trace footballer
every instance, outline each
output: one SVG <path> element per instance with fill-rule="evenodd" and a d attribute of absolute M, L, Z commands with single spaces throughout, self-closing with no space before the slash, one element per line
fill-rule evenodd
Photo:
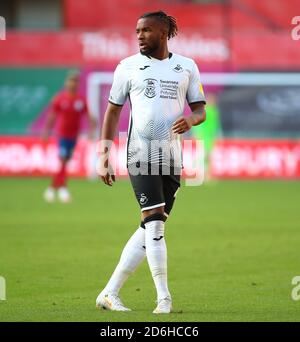
<path fill-rule="evenodd" d="M 159 314 L 169 314 L 172 308 L 172 297 L 168 287 L 167 264 L 167 250 L 165 236 L 165 224 L 173 206 L 180 184 L 180 177 L 182 166 L 180 135 L 190 130 L 192 126 L 201 124 L 205 119 L 205 99 L 197 65 L 192 59 L 170 52 L 166 41 L 176 35 L 178 30 L 175 18 L 161 11 L 143 14 L 137 21 L 136 32 L 140 52 L 121 61 L 115 71 L 103 124 L 100 145 L 100 154 L 98 172 L 103 182 L 111 187 L 116 180 L 109 163 L 109 148 L 106 143 L 114 140 L 122 107 L 128 97 L 131 107 L 131 114 L 128 132 L 127 151 L 127 166 L 133 190 L 140 208 L 141 223 L 124 247 L 119 262 L 107 284 L 96 299 L 96 305 L 106 309 L 120 311 L 131 311 L 122 302 L 119 296 L 119 291 L 127 279 L 146 257 L 157 293 L 157 306 L 152 313 Z M 190 116 L 183 116 L 186 99 L 191 110 Z"/>

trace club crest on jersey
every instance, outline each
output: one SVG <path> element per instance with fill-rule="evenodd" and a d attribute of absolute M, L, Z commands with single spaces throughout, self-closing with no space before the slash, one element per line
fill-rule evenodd
<path fill-rule="evenodd" d="M 148 78 L 149 79 L 145 79 L 144 81 L 146 85 L 144 94 L 149 98 L 152 98 L 156 96 L 156 87 L 157 81 L 156 79 Z"/>
<path fill-rule="evenodd" d="M 140 203 L 141 205 L 145 205 L 148 201 L 148 198 L 147 197 L 143 192 L 140 197 Z"/>
<path fill-rule="evenodd" d="M 183 69 L 181 65 L 179 64 L 177 64 L 176 67 L 173 68 L 173 72 L 174 71 L 178 73 L 179 73 L 183 72 Z"/>

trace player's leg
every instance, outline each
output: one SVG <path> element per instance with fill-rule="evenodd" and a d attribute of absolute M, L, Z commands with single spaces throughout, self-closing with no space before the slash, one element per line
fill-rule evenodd
<path fill-rule="evenodd" d="M 180 188 L 180 175 L 174 174 L 174 169 L 171 168 L 171 170 L 170 175 L 166 175 L 162 176 L 163 178 L 163 191 L 165 200 L 164 215 L 168 218 L 170 214 L 172 209 L 178 192 Z"/>
<path fill-rule="evenodd" d="M 142 221 L 141 225 L 127 243 L 123 251 L 119 262 L 109 281 L 104 289 L 97 298 L 96 303 L 97 307 L 103 307 L 107 309 L 119 311 L 128 311 L 129 309 L 125 307 L 118 296 L 119 291 L 129 276 L 134 272 L 145 257 L 145 226 Z M 163 220 L 167 219 L 164 215 L 163 188 L 161 176 L 145 176 L 141 175 L 133 176 L 130 175 L 131 182 L 137 199 L 142 210 L 142 218 L 156 213 L 160 213 L 159 219 Z M 155 282 L 158 288 L 159 297 L 169 298 L 170 303 L 170 293 L 165 291 L 166 282 L 162 274 L 157 274 L 156 264 L 161 261 L 152 254 L 157 254 L 157 250 L 152 248 L 152 244 L 148 242 L 150 252 L 148 253 L 147 257 L 151 264 L 150 269 L 154 269 Z M 149 240 L 156 229 L 149 228 Z M 150 227 L 154 225 L 152 223 L 146 224 Z M 155 243 L 155 248 L 159 245 Z M 160 241 L 161 239 L 156 240 Z"/>
<path fill-rule="evenodd" d="M 65 177 L 66 172 L 66 168 L 68 160 L 67 158 L 59 156 L 59 168 L 53 177 L 52 182 L 52 186 L 54 189 L 58 189 L 62 186 L 65 185 L 66 175 Z"/>
<path fill-rule="evenodd" d="M 67 174 L 66 170 L 69 159 L 70 158 L 63 159 L 62 157 L 60 160 L 60 169 L 57 175 L 56 182 L 56 187 L 58 190 L 58 197 L 61 202 L 66 203 L 71 201 L 71 196 L 67 187 Z"/>
<path fill-rule="evenodd" d="M 154 175 L 149 172 L 149 175 L 139 175 L 130 178 L 133 186 L 136 197 L 140 205 L 146 229 L 145 234 L 146 256 L 152 276 L 157 292 L 157 302 L 168 301 L 168 306 L 159 312 L 155 309 L 154 313 L 170 312 L 171 306 L 171 296 L 168 288 L 167 273 L 167 251 L 164 232 L 166 216 L 164 214 L 165 200 L 163 190 L 163 179 L 161 175 Z"/>
<path fill-rule="evenodd" d="M 145 226 L 142 219 L 141 225 L 129 240 L 125 246 L 121 255 L 119 262 L 110 279 L 105 287 L 98 296 L 96 300 L 96 307 L 103 307 L 107 309 L 119 311 L 126 311 L 128 310 L 123 304 L 118 296 L 120 290 L 128 278 L 130 274 L 132 274 L 146 257 L 145 244 Z M 130 179 L 137 199 L 140 204 L 142 203 L 146 204 L 149 199 L 144 196 L 149 190 L 143 186 L 147 183 L 143 175 L 132 176 L 129 169 Z"/>
<path fill-rule="evenodd" d="M 46 189 L 44 193 L 44 197 L 45 201 L 50 203 L 55 201 L 57 186 L 58 181 L 61 167 L 61 163 L 60 165 L 60 167 L 57 171 L 53 176 L 51 181 L 51 185 Z M 61 151 L 64 147 L 62 141 L 62 139 L 59 139 L 58 144 L 58 150 L 59 158 L 60 160 Z"/>
<path fill-rule="evenodd" d="M 165 223 L 166 219 L 164 205 L 150 210 L 144 210 L 143 213 L 146 230 L 145 240 L 146 244 L 146 251 L 147 259 L 157 293 L 157 306 L 153 313 L 170 313 L 172 305 L 171 296 L 168 287 L 167 264 L 167 248 L 165 238 Z"/>
<path fill-rule="evenodd" d="M 60 139 L 59 150 L 60 164 L 60 168 L 57 173 L 54 181 L 55 183 L 55 188 L 58 189 L 58 196 L 61 202 L 66 203 L 70 201 L 71 200 L 71 196 L 68 189 L 67 184 L 67 165 L 72 156 L 74 149 L 76 145 L 76 140 L 74 139 Z"/>
<path fill-rule="evenodd" d="M 123 304 L 118 296 L 120 290 L 129 276 L 129 275 L 133 273 L 144 259 L 146 255 L 145 246 L 145 226 L 142 219 L 141 225 L 129 240 L 124 248 L 119 262 L 109 281 L 102 292 L 97 296 L 96 305 L 99 307 L 103 307 L 111 310 L 124 311 L 128 310 Z M 157 204 L 157 198 L 162 198 L 162 190 L 157 194 L 153 196 L 153 189 L 161 189 L 161 183 L 159 176 L 155 176 L 151 186 L 148 181 L 147 177 L 142 175 L 132 176 L 129 169 L 130 179 L 137 199 L 141 207 L 148 205 L 152 206 L 153 203 Z M 160 183 L 155 184 L 156 180 Z"/>
<path fill-rule="evenodd" d="M 140 225 L 128 241 L 125 246 L 123 250 L 118 264 L 112 276 L 106 286 L 105 289 L 106 292 L 111 293 L 118 295 L 119 292 L 124 283 L 128 279 L 129 275 L 133 273 L 144 259 L 146 255 L 145 252 L 145 226 L 142 221 Z"/>
<path fill-rule="evenodd" d="M 58 190 L 59 199 L 63 202 L 67 202 L 71 199 L 68 191 L 66 187 L 67 176 L 66 172 L 67 164 L 72 155 L 75 145 L 76 141 L 60 138 L 58 144 L 59 164 L 59 168 L 53 176 L 51 184 L 46 190 L 44 194 L 44 199 L 49 202 L 53 202 L 55 199 L 55 192 Z"/>
<path fill-rule="evenodd" d="M 142 221 L 139 227 L 131 237 L 128 241 L 123 250 L 118 264 L 107 284 L 103 290 L 98 296 L 96 300 L 96 306 L 101 307 L 112 310 L 119 311 L 128 311 L 129 309 L 125 307 L 118 296 L 120 290 L 130 275 L 137 269 L 140 264 L 145 258 L 146 255 L 145 250 L 145 226 Z"/>
<path fill-rule="evenodd" d="M 162 180 L 163 197 L 165 202 L 164 206 L 148 211 L 143 211 L 146 228 L 146 245 L 147 257 L 157 291 L 157 296 L 158 304 L 156 308 L 153 312 L 156 313 L 170 313 L 172 306 L 172 299 L 168 288 L 167 269 L 167 250 L 164 231 L 164 223 L 169 215 L 173 206 L 177 192 L 180 186 L 180 175 L 174 175 L 174 170 L 171 169 L 171 175 L 161 176 Z"/>

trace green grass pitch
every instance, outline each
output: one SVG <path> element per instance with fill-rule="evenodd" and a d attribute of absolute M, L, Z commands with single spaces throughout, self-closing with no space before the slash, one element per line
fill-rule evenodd
<path fill-rule="evenodd" d="M 95 310 L 95 298 L 107 281 L 117 262 L 122 248 L 139 223 L 139 210 L 129 183 L 120 179 L 111 189 L 101 183 L 84 180 L 70 180 L 70 187 L 74 200 L 68 205 L 44 203 L 42 193 L 48 183 L 47 179 L 2 179 L 0 183 L 0 273 L 7 281 L 7 300 L 0 302 L 0 321 L 193 321 L 300 321 L 300 301 L 292 301 L 292 278 L 300 274 L 300 182 L 260 181 L 226 181 L 199 187 L 182 186 L 173 211 L 166 225 L 166 239 L 168 247 L 169 283 L 174 303 L 174 314 L 157 316 L 152 314 L 155 304 L 155 292 L 146 261 L 129 280 L 121 292 L 122 299 L 133 311 L 127 314 Z"/>

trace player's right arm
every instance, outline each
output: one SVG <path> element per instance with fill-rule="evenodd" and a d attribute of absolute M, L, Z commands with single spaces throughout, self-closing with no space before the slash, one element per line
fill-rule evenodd
<path fill-rule="evenodd" d="M 51 103 L 51 107 L 46 119 L 46 121 L 42 134 L 42 139 L 45 141 L 47 141 L 50 135 L 55 123 L 57 115 L 59 104 L 59 94 L 53 98 L 53 99 Z"/>
<path fill-rule="evenodd" d="M 107 185 L 112 186 L 115 181 L 115 176 L 113 173 L 113 169 L 110 167 L 109 162 L 110 150 L 117 130 L 120 114 L 122 109 L 122 105 L 117 105 L 109 102 L 105 113 L 102 128 L 101 136 L 98 153 L 99 153 L 99 159 L 97 171 L 103 182 Z"/>
<path fill-rule="evenodd" d="M 127 70 L 124 64 L 121 62 L 117 67 L 114 74 L 114 78 L 109 97 L 109 102 L 105 113 L 102 127 L 101 138 L 99 146 L 99 162 L 97 170 L 99 175 L 104 183 L 107 185 L 112 186 L 115 181 L 115 177 L 113 173 L 113 169 L 110 167 L 109 162 L 110 148 L 113 143 L 113 140 L 116 134 L 117 129 L 120 115 L 123 106 L 126 101 L 130 88 L 130 84 Z"/>
<path fill-rule="evenodd" d="M 56 117 L 56 115 L 54 111 L 51 111 L 47 116 L 46 122 L 44 128 L 42 135 L 42 139 L 45 141 L 47 141 L 50 135 L 54 125 Z"/>

